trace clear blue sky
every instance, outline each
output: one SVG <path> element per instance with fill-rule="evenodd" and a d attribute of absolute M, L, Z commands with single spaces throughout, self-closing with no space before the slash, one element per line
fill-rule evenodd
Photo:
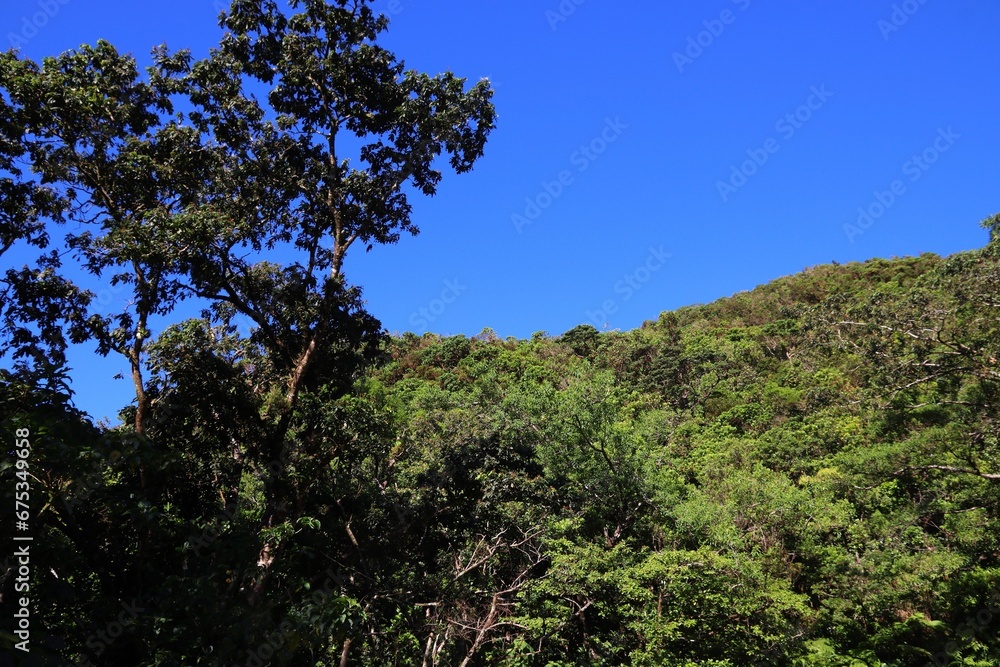
<path fill-rule="evenodd" d="M 393 22 L 383 41 L 412 67 L 434 73 L 449 69 L 474 81 L 486 75 L 495 84 L 499 124 L 473 174 L 446 176 L 435 199 L 416 200 L 413 213 L 422 234 L 348 259 L 348 278 L 363 287 L 370 309 L 389 330 L 473 335 L 489 325 L 502 336 L 526 337 L 536 331 L 561 333 L 582 322 L 626 330 L 678 306 L 710 301 L 816 264 L 934 252 L 944 254 L 981 246 L 987 238 L 978 221 L 1000 210 L 999 50 L 995 48 L 1000 6 L 995 0 L 878 0 L 874 2 L 715 0 L 692 3 L 615 3 L 599 0 L 477 1 L 379 0 Z M 147 63 L 150 46 L 164 42 L 203 55 L 218 39 L 213 0 L 138 3 L 114 0 L 5 0 L 0 29 L 4 49 L 19 34 L 23 53 L 36 59 L 103 38 Z M 98 416 L 110 415 L 131 397 L 128 383 L 110 379 L 126 365 L 117 358 L 96 364 L 86 350 L 73 357 L 77 404 Z M 120 307 L 123 297 L 103 287 L 108 309 Z M 858 226 L 859 206 L 871 214 Z"/>

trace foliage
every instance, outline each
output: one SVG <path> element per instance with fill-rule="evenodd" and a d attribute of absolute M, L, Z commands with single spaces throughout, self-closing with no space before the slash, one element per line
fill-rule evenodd
<path fill-rule="evenodd" d="M 35 267 L 8 268 L 0 279 L 0 335 L 11 358 L 0 376 L 0 430 L 6 443 L 25 429 L 31 434 L 32 653 L 15 651 L 16 636 L 0 628 L 0 646 L 22 664 L 472 666 L 664 665 L 677 667 L 994 665 L 1000 663 L 1000 444 L 998 440 L 1000 247 L 997 216 L 984 222 L 992 238 L 984 248 L 946 258 L 928 256 L 813 268 L 714 303 L 663 314 L 634 331 L 601 333 L 589 325 L 528 340 L 436 335 L 388 337 L 343 273 L 344 255 L 353 244 L 392 243 L 415 228 L 408 197 L 435 194 L 443 159 L 459 174 L 473 167 L 495 122 L 489 85 L 410 71 L 376 41 L 388 24 L 362 0 L 297 0 L 284 13 L 275 3 L 238 0 L 219 18 L 228 33 L 205 60 L 158 48 L 146 73 L 105 41 L 35 63 L 10 52 L 0 58 L 0 256 L 17 246 L 41 253 Z M 75 342 L 125 357 L 137 392 L 118 426 L 95 425 L 72 405 L 64 350 Z M 95 313 L 82 273 L 129 288 L 129 304 L 111 318 Z M 18 468 L 9 455 L 0 465 L 4 507 L 12 507 Z M 16 590 L 14 562 L 0 568 L 0 593 L 6 618 Z M 175 317 L 185 298 L 204 308 L 197 318 Z"/>

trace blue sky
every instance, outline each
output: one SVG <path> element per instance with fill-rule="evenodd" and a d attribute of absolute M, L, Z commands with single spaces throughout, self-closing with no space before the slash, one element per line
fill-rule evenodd
<path fill-rule="evenodd" d="M 477 1 L 381 0 L 376 5 L 393 19 L 383 42 L 414 68 L 433 73 L 450 70 L 473 81 L 486 76 L 495 84 L 499 124 L 473 173 L 445 176 L 436 198 L 414 200 L 413 216 L 422 233 L 390 246 L 348 256 L 347 278 L 362 286 L 370 309 L 388 330 L 472 335 L 489 326 L 502 336 L 526 337 L 539 330 L 557 335 L 582 322 L 610 329 L 631 329 L 667 310 L 732 294 L 816 264 L 934 252 L 945 255 L 985 244 L 978 221 L 1000 210 L 999 50 L 995 48 L 1000 6 L 995 0 L 879 0 L 864 3 L 733 0 L 613 3 L 600 0 Z M 0 30 L 3 49 L 18 41 L 24 54 L 36 59 L 103 38 L 147 63 L 150 47 L 163 42 L 204 55 L 220 36 L 214 21 L 218 0 L 137 3 L 118 0 L 5 0 Z M 129 383 L 110 379 L 126 365 L 119 359 L 96 361 L 88 348 L 73 354 L 76 403 L 96 416 L 109 416 L 130 399 Z M 125 297 L 107 285 L 96 285 L 104 309 L 121 309 Z"/>

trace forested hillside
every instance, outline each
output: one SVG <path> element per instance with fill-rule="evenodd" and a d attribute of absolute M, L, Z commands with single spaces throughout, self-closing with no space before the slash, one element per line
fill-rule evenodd
<path fill-rule="evenodd" d="M 999 659 L 1000 471 L 997 441 L 999 244 L 969 253 L 816 267 L 718 302 L 666 313 L 635 331 L 600 333 L 586 324 L 560 335 L 501 340 L 488 330 L 472 338 L 407 335 L 384 340 L 382 360 L 348 387 L 320 386 L 303 400 L 280 462 L 283 523 L 260 529 L 266 501 L 258 470 L 239 454 L 248 427 L 241 413 L 249 368 L 231 365 L 235 341 L 206 321 L 188 321 L 158 342 L 155 364 L 165 373 L 147 438 L 93 429 L 54 395 L 47 403 L 26 387 L 5 396 L 6 421 L 39 434 L 32 461 L 48 497 L 41 513 L 37 625 L 66 659 L 89 656 L 93 664 L 600 665 L 996 665 Z M 141 607 L 112 641 L 95 640 L 126 603 Z"/>
<path fill-rule="evenodd" d="M 665 314 L 635 331 L 600 334 L 587 324 L 554 338 L 539 334 L 530 341 L 499 340 L 488 332 L 471 339 L 404 336 L 390 345 L 392 361 L 366 385 L 392 411 L 398 431 L 394 462 L 412 487 L 409 498 L 429 503 L 439 542 L 455 550 L 446 559 L 425 555 L 452 599 L 428 617 L 476 630 L 465 639 L 494 636 L 488 652 L 498 664 L 775 665 L 923 665 L 945 650 L 944 664 L 997 665 L 997 519 L 996 330 L 997 249 L 943 259 L 934 256 L 812 269 L 722 301 Z M 422 532 L 411 547 L 416 553 L 433 538 Z"/>

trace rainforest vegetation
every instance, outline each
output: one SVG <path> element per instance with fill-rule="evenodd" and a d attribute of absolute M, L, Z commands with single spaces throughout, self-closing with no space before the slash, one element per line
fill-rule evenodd
<path fill-rule="evenodd" d="M 0 55 L 0 257 L 31 247 L 34 265 L 4 264 L 0 280 L 0 417 L 3 534 L 14 533 L 15 489 L 30 488 L 31 574 L 23 588 L 13 548 L 0 555 L 0 660 L 15 665 L 208 666 L 478 666 L 849 667 L 996 666 L 1000 652 L 1000 215 L 985 220 L 984 247 L 945 258 L 935 255 L 818 266 L 719 301 L 662 313 L 636 330 L 600 332 L 589 324 L 520 341 L 485 330 L 476 336 L 388 335 L 343 271 L 345 253 L 416 233 L 408 199 L 434 194 L 445 170 L 466 173 L 483 154 L 496 120 L 490 83 L 412 71 L 376 42 L 388 23 L 362 0 L 300 0 L 289 15 L 267 1 L 236 0 L 221 19 L 227 35 L 205 60 L 157 48 L 149 70 L 105 41 L 35 63 L 12 51 Z M 73 406 L 67 350 L 74 344 L 127 360 L 136 395 L 115 424 L 99 424 Z M 129 305 L 114 317 L 97 313 L 86 279 L 124 286 Z M 30 644 L 14 619 L 24 597 L 30 612 Z"/>

